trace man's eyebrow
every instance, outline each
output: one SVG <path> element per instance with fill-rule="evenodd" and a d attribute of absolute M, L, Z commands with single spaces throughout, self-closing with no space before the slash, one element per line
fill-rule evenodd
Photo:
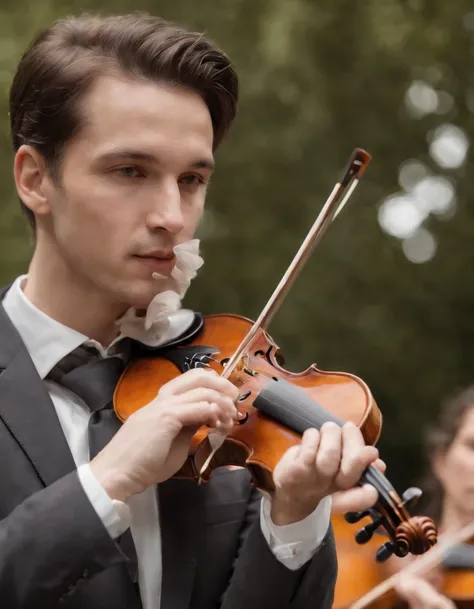
<path fill-rule="evenodd" d="M 214 170 L 215 166 L 215 161 L 211 158 L 206 158 L 208 159 L 203 159 L 196 162 L 192 164 L 193 167 L 207 169 L 211 171 Z"/>
<path fill-rule="evenodd" d="M 155 155 L 137 150 L 133 149 L 124 148 L 122 149 L 116 149 L 106 152 L 98 157 L 100 161 L 113 161 L 126 158 L 129 159 L 138 160 L 150 163 L 157 164 L 159 163 L 159 159 Z M 192 163 L 191 166 L 195 168 L 213 170 L 215 166 L 214 158 L 204 158 Z"/>
<path fill-rule="evenodd" d="M 110 161 L 126 158 L 137 160 L 141 160 L 155 163 L 159 161 L 155 156 L 149 153 L 145 153 L 137 150 L 125 148 L 120 148 L 111 150 L 99 155 L 99 160 Z"/>

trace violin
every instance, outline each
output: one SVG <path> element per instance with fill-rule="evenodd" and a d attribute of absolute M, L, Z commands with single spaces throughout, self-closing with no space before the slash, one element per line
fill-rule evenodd
<path fill-rule="evenodd" d="M 335 588 L 333 609 L 350 609 L 354 603 L 392 575 L 393 571 L 392 565 L 385 563 L 381 564 L 372 561 L 372 552 L 381 542 L 385 536 L 379 532 L 375 533 L 373 538 L 362 548 L 355 546 L 352 541 L 353 527 L 345 521 L 342 515 L 336 514 L 331 517 L 338 560 L 338 575 Z M 452 600 L 458 609 L 472 609 L 474 605 L 474 545 L 462 544 L 447 552 L 440 565 L 435 584 L 440 593 Z M 375 600 L 366 605 L 369 609 L 408 609 L 408 605 L 398 597 L 391 589 Z"/>
<path fill-rule="evenodd" d="M 256 321 L 232 314 L 197 315 L 194 325 L 178 342 L 132 360 L 120 379 L 114 393 L 114 411 L 122 423 L 134 412 L 153 400 L 162 386 L 190 368 L 210 366 L 240 389 L 238 401 L 239 419 L 231 433 L 224 438 L 206 426 L 201 427 L 193 436 L 187 461 L 175 476 L 202 482 L 207 482 L 214 468 L 231 465 L 247 468 L 257 488 L 271 494 L 274 489 L 272 474 L 277 463 L 289 448 L 300 443 L 303 432 L 310 427 L 320 428 L 325 421 L 332 421 L 341 426 L 349 420 L 360 428 L 367 444 L 376 444 L 381 432 L 382 415 L 366 383 L 354 375 L 344 372 L 322 371 L 314 363 L 302 372 L 296 373 L 285 370 L 283 354 L 266 329 L 272 317 L 314 248 L 330 224 L 342 210 L 372 158 L 366 151 L 356 148 L 342 177 L 336 185 L 283 277 Z M 347 521 L 356 522 L 367 516 L 372 520 L 356 533 L 356 541 L 360 544 L 368 543 L 376 529 L 382 527 L 388 533 L 388 540 L 376 551 L 376 561 L 383 561 L 393 554 L 400 557 L 424 553 L 437 542 L 437 528 L 430 518 L 410 515 L 410 508 L 422 494 L 418 488 L 409 489 L 400 496 L 385 476 L 376 468 L 368 466 L 358 484 L 369 483 L 375 487 L 379 496 L 375 507 L 360 513 L 346 514 Z"/>

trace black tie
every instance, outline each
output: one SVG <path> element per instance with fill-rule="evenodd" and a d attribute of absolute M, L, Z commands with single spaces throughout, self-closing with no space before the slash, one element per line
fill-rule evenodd
<path fill-rule="evenodd" d="M 89 348 L 82 345 L 66 357 L 54 368 L 49 377 L 82 398 L 92 412 L 88 426 L 90 461 L 108 444 L 120 427 L 121 423 L 117 418 L 113 409 L 113 393 L 116 385 L 125 367 L 124 361 L 119 357 L 102 358 L 94 348 Z M 130 529 L 127 529 L 118 539 L 120 546 L 129 559 L 127 567 L 133 582 L 137 583 L 137 557 Z"/>
<path fill-rule="evenodd" d="M 88 425 L 89 447 L 91 461 L 108 443 L 121 426 L 114 412 L 112 400 L 115 387 L 124 368 L 124 363 L 119 357 L 112 357 L 104 359 L 91 355 L 92 359 L 64 373 L 57 379 L 58 383 L 67 388 L 83 399 L 92 412 Z"/>

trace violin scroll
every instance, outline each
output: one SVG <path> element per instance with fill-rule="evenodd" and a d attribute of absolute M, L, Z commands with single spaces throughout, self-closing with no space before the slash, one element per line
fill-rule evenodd
<path fill-rule="evenodd" d="M 397 546 L 404 549 L 406 555 L 409 553 L 416 555 L 424 554 L 427 551 L 436 543 L 438 531 L 436 526 L 431 518 L 424 516 L 414 516 L 399 525 L 395 533 Z"/>
<path fill-rule="evenodd" d="M 393 489 L 389 489 L 385 479 L 383 487 L 379 485 L 375 486 L 379 492 L 379 500 L 373 508 L 360 512 L 350 512 L 345 515 L 346 522 L 355 523 L 368 515 L 373 521 L 366 525 L 355 534 L 356 543 L 365 544 L 370 540 L 377 529 L 384 527 L 389 534 L 391 540 L 380 546 L 376 553 L 376 560 L 380 563 L 385 561 L 394 554 L 399 557 L 404 557 L 409 554 L 418 555 L 423 554 L 436 544 L 438 531 L 436 526 L 432 519 L 424 516 L 410 516 L 407 508 L 418 500 L 422 493 L 420 489 L 413 487 L 406 490 L 403 494 L 401 500 Z M 371 472 L 367 471 L 365 477 L 370 477 Z"/>
<path fill-rule="evenodd" d="M 429 550 L 437 541 L 437 528 L 432 519 L 422 516 L 414 516 L 405 521 L 401 522 L 395 529 L 392 534 L 393 541 L 387 542 L 380 546 L 376 553 L 376 560 L 380 563 L 385 561 L 394 554 L 399 557 L 404 557 L 409 554 L 420 555 Z M 389 530 L 389 526 L 375 509 L 371 509 L 356 515 L 361 518 L 368 516 L 372 517 L 372 522 L 366 525 L 355 534 L 355 539 L 358 544 L 366 544 L 372 537 L 374 532 L 381 527 L 383 527 Z M 351 523 L 355 522 L 353 512 L 345 515 L 346 522 Z"/>

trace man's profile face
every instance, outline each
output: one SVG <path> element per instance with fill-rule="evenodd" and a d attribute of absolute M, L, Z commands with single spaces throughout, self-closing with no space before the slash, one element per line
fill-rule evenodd
<path fill-rule="evenodd" d="M 152 273 L 170 274 L 173 264 L 172 247 L 192 238 L 201 217 L 205 200 L 206 188 L 213 166 L 213 130 L 209 110 L 199 95 L 184 89 L 121 76 L 102 76 L 81 102 L 80 109 L 86 125 L 67 143 L 61 165 L 59 186 L 50 181 L 46 191 L 51 210 L 45 219 L 50 250 L 66 262 L 72 278 L 78 278 L 82 283 L 127 306 L 146 307 L 157 292 Z"/>

